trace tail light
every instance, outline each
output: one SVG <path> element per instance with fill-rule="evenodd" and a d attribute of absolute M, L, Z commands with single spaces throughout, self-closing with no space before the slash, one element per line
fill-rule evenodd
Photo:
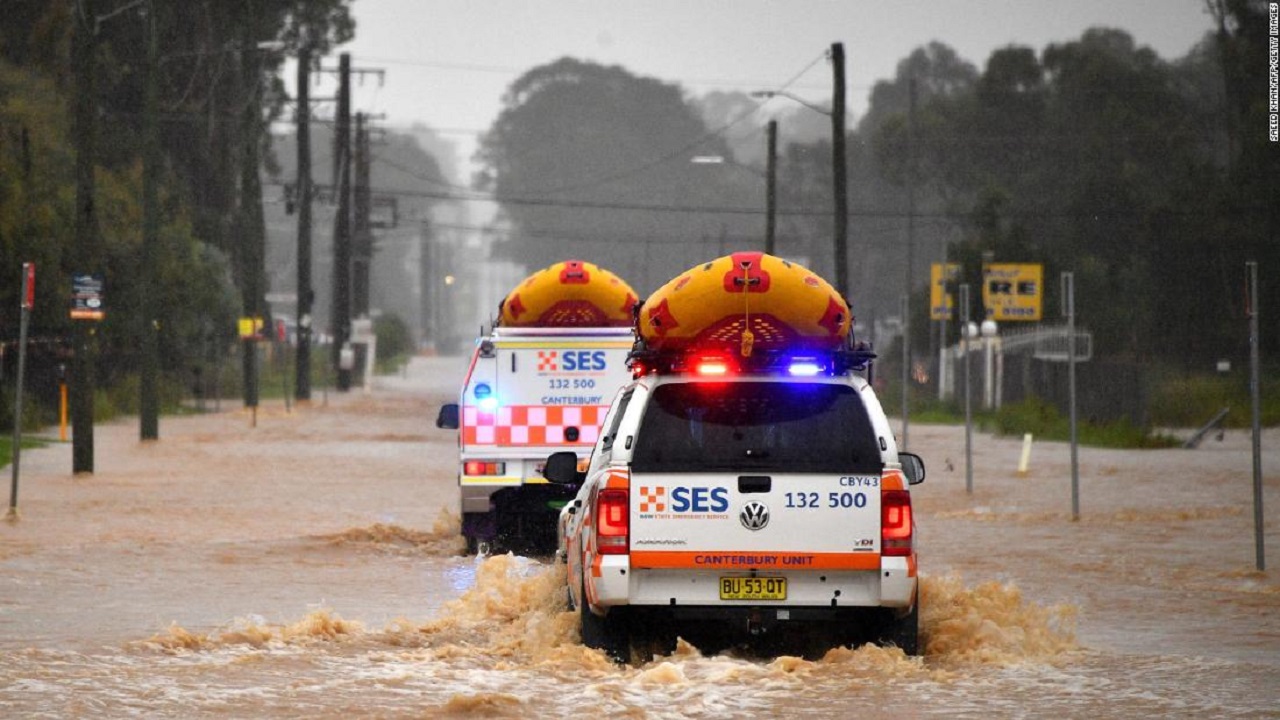
<path fill-rule="evenodd" d="M 882 531 L 881 554 L 885 556 L 909 556 L 913 549 L 913 520 L 910 495 L 906 490 L 884 490 L 882 494 Z"/>
<path fill-rule="evenodd" d="M 472 460 L 464 462 L 464 475 L 471 476 L 498 476 L 505 474 L 505 462 L 483 461 Z"/>
<path fill-rule="evenodd" d="M 627 554 L 629 547 L 629 497 L 627 489 L 605 489 L 598 494 L 596 509 L 596 546 L 599 554 Z"/>

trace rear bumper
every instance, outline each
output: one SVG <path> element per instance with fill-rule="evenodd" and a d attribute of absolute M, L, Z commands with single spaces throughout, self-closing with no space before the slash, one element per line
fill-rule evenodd
<path fill-rule="evenodd" d="M 794 610 L 799 612 L 816 609 L 826 613 L 832 609 L 878 607 L 908 609 L 916 598 L 917 584 L 913 563 L 905 557 L 882 557 L 880 570 L 858 571 L 780 571 L 758 572 L 759 577 L 784 577 L 788 580 L 786 600 L 756 601 L 726 601 L 719 598 L 720 577 L 752 575 L 748 571 L 704 571 L 657 569 L 631 570 L 627 556 L 603 556 L 592 579 L 595 591 L 591 600 L 596 606 L 659 606 L 671 609 L 697 607 L 701 613 L 730 612 L 747 607 Z"/>

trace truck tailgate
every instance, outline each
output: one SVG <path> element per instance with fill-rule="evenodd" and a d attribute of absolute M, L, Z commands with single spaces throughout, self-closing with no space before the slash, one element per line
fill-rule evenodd
<path fill-rule="evenodd" d="M 880 479 L 878 475 L 700 474 L 654 474 L 632 475 L 630 499 L 631 559 L 632 568 L 685 568 L 703 570 L 794 569 L 874 569 L 879 567 L 881 510 Z"/>

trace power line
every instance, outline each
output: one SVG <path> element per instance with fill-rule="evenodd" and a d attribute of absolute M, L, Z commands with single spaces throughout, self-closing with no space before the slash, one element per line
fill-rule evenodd
<path fill-rule="evenodd" d="M 667 154 L 634 168 L 623 170 L 610 174 L 586 179 L 573 184 L 532 191 L 535 195 L 553 195 L 601 186 L 638 175 L 675 158 L 685 159 L 696 148 L 710 140 L 722 135 L 731 128 L 759 111 L 765 103 L 759 102 L 723 125 L 706 133 L 689 143 Z M 785 90 L 827 56 L 823 52 L 787 81 L 782 87 Z"/>

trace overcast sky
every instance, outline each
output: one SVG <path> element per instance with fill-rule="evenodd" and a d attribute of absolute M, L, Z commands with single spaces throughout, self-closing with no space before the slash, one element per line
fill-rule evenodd
<path fill-rule="evenodd" d="M 354 110 L 386 114 L 385 125 L 397 127 L 423 122 L 459 144 L 464 157 L 469 156 L 477 134 L 486 130 L 499 112 L 503 90 L 524 71 L 565 56 L 624 67 L 634 73 L 679 83 L 692 92 L 778 88 L 794 78 L 792 91 L 822 105 L 830 102 L 831 70 L 823 55 L 834 41 L 844 43 L 851 128 L 864 110 L 871 85 L 894 75 L 897 63 L 915 48 L 938 39 L 981 69 L 992 50 L 1013 43 L 1041 50 L 1049 43 L 1077 39 L 1087 27 L 1120 27 L 1167 59 L 1182 57 L 1212 26 L 1202 0 L 387 0 L 353 0 L 356 38 L 339 50 L 351 53 L 354 67 L 385 69 L 383 84 L 371 76 L 355 83 Z"/>

